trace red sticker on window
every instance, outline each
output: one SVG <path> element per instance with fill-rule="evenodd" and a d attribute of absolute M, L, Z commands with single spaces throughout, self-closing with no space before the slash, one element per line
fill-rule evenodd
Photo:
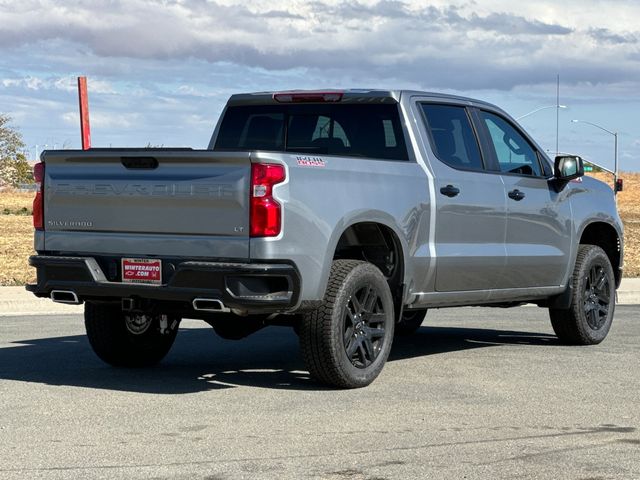
<path fill-rule="evenodd" d="M 161 260 L 157 259 L 144 259 L 122 258 L 122 281 L 128 283 L 136 283 L 161 284 L 162 280 L 162 269 Z"/>

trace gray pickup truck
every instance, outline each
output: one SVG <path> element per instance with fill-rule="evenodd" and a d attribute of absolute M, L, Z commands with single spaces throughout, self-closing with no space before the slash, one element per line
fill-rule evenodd
<path fill-rule="evenodd" d="M 421 325 L 428 308 L 474 305 L 507 307 L 530 303 L 549 309 L 552 326 L 561 343 L 596 344 L 605 338 L 613 320 L 616 292 L 622 277 L 623 233 L 612 188 L 583 174 L 582 160 L 576 156 L 559 156 L 552 163 L 533 139 L 506 113 L 492 104 L 467 98 L 413 91 L 346 90 L 276 92 L 232 95 L 206 149 L 93 149 L 86 151 L 46 151 L 33 172 L 40 187 L 34 202 L 35 250 L 29 264 L 37 268 L 37 283 L 26 287 L 36 295 L 65 303 L 85 303 L 85 326 L 91 346 L 101 359 L 115 366 L 145 366 L 159 362 L 170 349 L 182 318 L 203 319 L 223 338 L 240 339 L 267 325 L 293 326 L 299 336 L 302 355 L 312 377 L 325 384 L 347 388 L 366 386 L 378 376 L 388 356 L 394 335 L 411 333 Z"/>

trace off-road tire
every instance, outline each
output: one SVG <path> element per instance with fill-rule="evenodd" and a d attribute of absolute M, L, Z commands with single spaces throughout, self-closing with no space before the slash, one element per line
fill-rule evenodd
<path fill-rule="evenodd" d="M 423 322 L 427 313 L 428 309 L 421 309 L 419 310 L 406 310 L 404 311 L 400 320 L 395 326 L 395 336 L 407 336 L 413 334 L 419 329 Z"/>
<path fill-rule="evenodd" d="M 580 245 L 572 278 L 572 284 L 573 288 L 571 306 L 567 309 L 548 309 L 553 329 L 560 341 L 565 344 L 574 345 L 591 345 L 601 343 L 609 332 L 612 323 L 615 307 L 615 279 L 613 269 L 607 255 L 600 247 L 592 245 Z"/>
<path fill-rule="evenodd" d="M 393 338 L 394 328 L 393 299 L 388 285 L 382 272 L 370 263 L 354 260 L 335 260 L 332 265 L 323 304 L 319 308 L 304 315 L 300 325 L 300 343 L 303 358 L 312 378 L 321 383 L 341 388 L 355 388 L 367 386 L 378 376 L 388 357 Z M 347 349 L 352 350 L 355 345 L 357 349 L 348 357 Z M 369 312 L 366 308 L 370 302 L 372 305 Z"/>
<path fill-rule="evenodd" d="M 241 317 L 231 313 L 227 314 L 221 312 L 211 324 L 216 334 L 222 338 L 228 340 L 240 340 L 245 338 L 262 329 L 265 325 L 264 323 L 269 315 L 254 315 L 247 317 Z"/>
<path fill-rule="evenodd" d="M 125 321 L 125 315 L 119 305 L 114 305 L 86 302 L 85 307 L 85 327 L 89 342 L 93 350 L 100 359 L 109 364 L 118 367 L 145 367 L 155 365 L 166 356 L 174 342 L 178 330 L 177 325 L 170 331 L 164 334 L 160 332 L 159 319 L 155 318 L 147 330 L 140 334 L 133 334 L 127 328 Z M 170 319 L 169 324 L 173 323 L 175 319 Z"/>

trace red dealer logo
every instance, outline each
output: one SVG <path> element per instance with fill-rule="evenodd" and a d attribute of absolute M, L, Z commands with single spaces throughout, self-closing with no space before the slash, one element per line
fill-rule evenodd
<path fill-rule="evenodd" d="M 325 162 L 323 158 L 319 157 L 297 156 L 296 159 L 298 166 L 321 167 L 325 167 Z"/>
<path fill-rule="evenodd" d="M 161 260 L 157 259 L 138 259 L 124 258 L 122 261 L 122 282 L 137 283 L 161 284 L 162 278 L 162 271 Z"/>

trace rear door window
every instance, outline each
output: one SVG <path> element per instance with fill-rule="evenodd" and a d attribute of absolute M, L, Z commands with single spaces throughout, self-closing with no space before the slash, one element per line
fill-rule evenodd
<path fill-rule="evenodd" d="M 484 168 L 479 146 L 465 107 L 452 105 L 446 105 L 423 103 L 422 108 L 425 115 L 436 156 L 444 163 L 454 168 L 470 170 L 480 170 Z"/>
<path fill-rule="evenodd" d="M 375 105 L 329 104 L 308 104 L 304 105 L 282 105 L 236 106 L 228 108 L 222 121 L 214 150 L 265 150 L 270 151 L 336 155 L 393 160 L 408 160 L 408 154 L 400 121 L 398 106 L 394 104 Z"/>

